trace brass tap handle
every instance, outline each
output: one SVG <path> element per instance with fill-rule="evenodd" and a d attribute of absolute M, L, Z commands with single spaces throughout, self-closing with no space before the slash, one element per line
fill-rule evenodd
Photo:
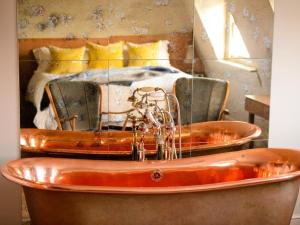
<path fill-rule="evenodd" d="M 156 91 L 156 88 L 154 87 L 141 87 L 143 88 L 139 88 L 138 91 L 148 93 L 148 92 L 152 92 Z"/>

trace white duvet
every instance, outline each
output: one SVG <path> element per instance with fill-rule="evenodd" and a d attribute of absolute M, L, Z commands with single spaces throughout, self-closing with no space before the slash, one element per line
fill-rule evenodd
<path fill-rule="evenodd" d="M 69 74 L 64 76 L 37 71 L 36 70 L 30 81 L 27 90 L 27 100 L 33 103 L 37 110 L 37 114 L 35 116 L 34 123 L 38 129 L 56 129 L 57 125 L 54 119 L 54 115 L 50 107 L 41 110 L 41 103 L 44 92 L 45 85 L 50 81 L 54 79 L 67 78 L 73 81 L 85 80 L 98 82 L 102 86 L 103 96 L 103 111 L 106 112 L 110 111 L 113 112 L 117 112 L 124 111 L 130 108 L 130 104 L 127 100 L 128 98 L 136 88 L 143 87 L 160 87 L 164 89 L 168 92 L 172 91 L 174 82 L 179 78 L 184 77 L 190 77 L 192 76 L 172 67 L 166 68 L 166 71 L 154 71 L 155 68 L 148 68 L 126 67 L 121 69 L 99 70 L 91 70 L 85 71 L 79 74 Z M 102 118 L 104 123 L 110 122 L 113 123 L 118 123 L 124 120 L 124 115 L 109 115 L 111 116 Z"/>

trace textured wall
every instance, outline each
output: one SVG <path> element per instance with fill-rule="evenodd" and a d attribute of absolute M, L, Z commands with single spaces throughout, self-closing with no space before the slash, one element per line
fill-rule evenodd
<path fill-rule="evenodd" d="M 230 118 L 234 120 L 242 120 L 247 121 L 248 114 L 244 109 L 244 105 L 245 95 L 249 94 L 260 95 L 266 95 L 270 94 L 271 67 L 272 63 L 272 47 L 274 14 L 269 0 L 212 0 L 208 2 L 207 0 L 196 0 L 195 31 L 195 46 L 204 63 L 205 69 L 205 73 L 210 77 L 226 79 L 231 82 L 231 93 L 229 99 L 228 107 L 230 111 Z M 258 72 L 251 72 L 245 68 L 241 68 L 230 62 L 226 57 L 226 46 L 224 40 L 228 31 L 228 27 L 226 27 L 226 14 L 231 12 L 239 29 L 245 44 L 249 52 L 250 59 L 238 59 L 238 61 L 256 68 Z M 206 17 L 203 17 L 204 13 L 213 17 L 213 12 L 217 5 L 219 8 L 219 15 L 223 12 L 222 16 L 216 17 L 215 24 L 219 33 L 216 40 L 210 36 L 207 27 Z M 264 137 L 267 137 L 268 129 L 268 122 L 256 116 L 258 124 L 264 129 Z M 219 44 L 218 52 L 214 51 L 214 41 Z"/>
<path fill-rule="evenodd" d="M 105 37 L 113 35 L 152 34 L 161 34 L 173 32 L 191 32 L 193 27 L 193 0 L 121 0 L 47 0 L 18 0 L 18 34 L 19 38 L 70 38 Z"/>

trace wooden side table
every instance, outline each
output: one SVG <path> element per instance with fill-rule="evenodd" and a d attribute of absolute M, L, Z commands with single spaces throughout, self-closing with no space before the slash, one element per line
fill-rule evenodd
<path fill-rule="evenodd" d="M 245 110 L 249 112 L 249 117 L 248 119 L 249 123 L 254 123 L 255 119 L 255 115 L 259 116 L 267 120 L 269 120 L 269 114 L 270 102 L 270 98 L 269 96 L 253 95 L 246 95 L 245 98 Z"/>
<path fill-rule="evenodd" d="M 270 97 L 269 96 L 255 95 L 245 95 L 245 110 L 249 112 L 248 120 L 250 124 L 251 123 L 254 124 L 256 115 L 268 120 L 269 120 L 270 99 Z M 249 143 L 249 148 L 253 148 L 254 147 L 254 143 L 253 141 Z"/>

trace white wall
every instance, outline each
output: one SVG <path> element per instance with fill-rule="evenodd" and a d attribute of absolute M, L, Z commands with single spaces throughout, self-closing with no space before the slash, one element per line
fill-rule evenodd
<path fill-rule="evenodd" d="M 300 16 L 299 12 L 300 6 L 300 0 L 277 0 L 275 3 L 275 14 L 274 37 L 273 68 L 271 86 L 271 103 L 270 126 L 270 146 L 300 148 L 300 55 L 300 31 L 299 26 Z"/>
<path fill-rule="evenodd" d="M 300 7 L 300 0 L 275 0 L 275 14 L 274 37 L 273 68 L 271 86 L 271 102 L 269 144 L 270 147 L 279 147 L 300 148 L 300 55 L 300 31 L 299 27 L 300 15 L 299 11 Z M 300 217 L 300 203 L 298 199 L 298 203 L 294 215 L 293 225 L 300 224 L 300 221 L 295 219 Z"/>
<path fill-rule="evenodd" d="M 17 57 L 16 34 L 16 12 L 15 0 L 0 0 L 0 7 L 1 11 L 0 16 L 0 78 L 0 107 L 1 105 L 0 122 L 1 127 L 0 134 L 0 165 L 11 159 L 15 159 L 19 157 L 18 142 L 19 118 L 18 95 Z M 0 224 L 7 225 L 21 225 L 21 216 L 20 189 L 15 185 L 7 181 L 0 175 Z"/>

